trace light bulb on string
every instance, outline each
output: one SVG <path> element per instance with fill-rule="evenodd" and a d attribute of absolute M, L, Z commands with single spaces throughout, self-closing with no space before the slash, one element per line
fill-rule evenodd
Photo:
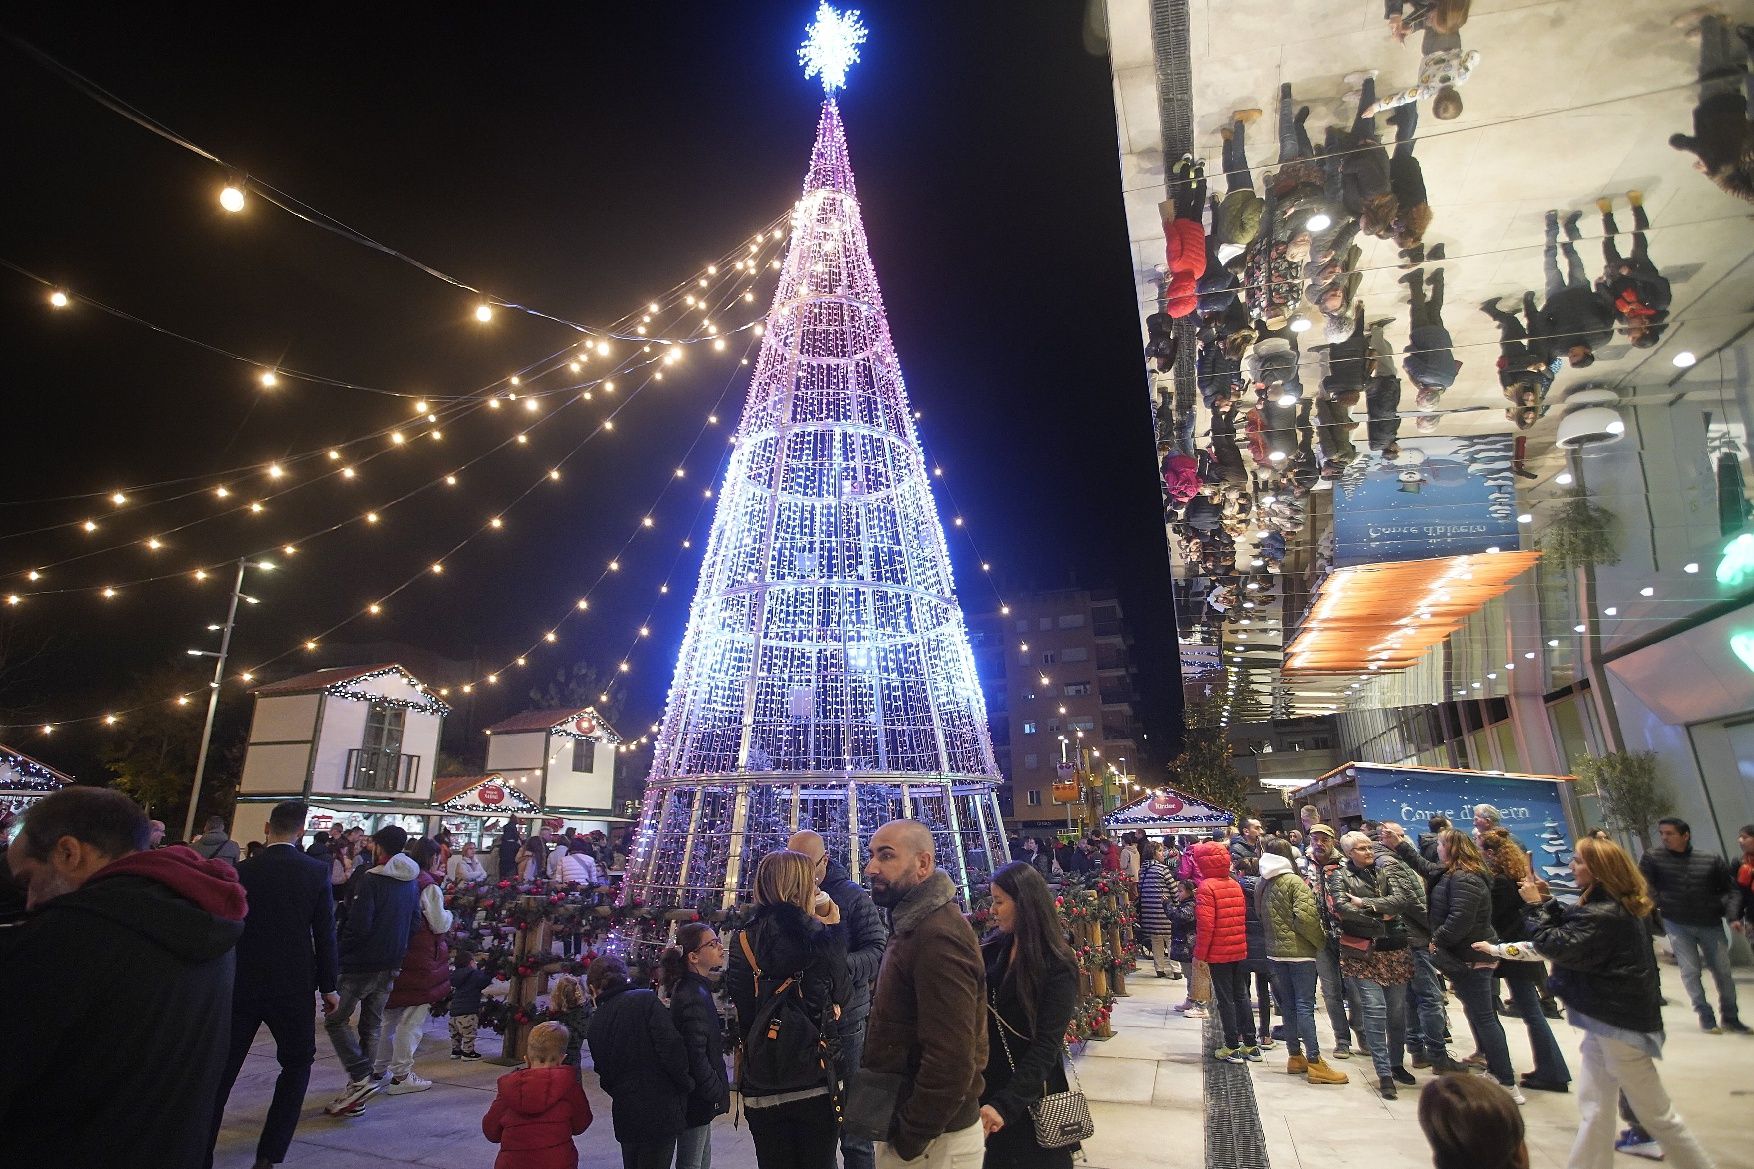
<path fill-rule="evenodd" d="M 265 369 L 258 375 L 258 380 L 260 385 L 265 388 L 275 388 L 279 383 L 279 377 L 277 373 L 274 369 Z"/>
<path fill-rule="evenodd" d="M 229 213 L 235 214 L 243 211 L 246 204 L 246 196 L 239 182 L 235 180 L 226 184 L 219 193 L 218 200 L 221 207 Z"/>
<path fill-rule="evenodd" d="M 64 290 L 56 289 L 49 294 L 48 301 L 52 307 L 59 309 L 68 307 L 70 303 L 70 299 L 68 295 Z"/>
<path fill-rule="evenodd" d="M 477 306 L 474 312 L 474 316 L 477 322 L 484 323 L 489 322 L 493 319 L 494 311 L 492 307 L 489 303 L 483 302 Z"/>

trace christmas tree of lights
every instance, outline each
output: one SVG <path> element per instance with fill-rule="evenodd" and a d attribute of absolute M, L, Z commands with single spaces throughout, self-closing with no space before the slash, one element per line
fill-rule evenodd
<path fill-rule="evenodd" d="M 856 874 L 869 833 L 887 819 L 907 815 L 933 827 L 940 866 L 966 891 L 1008 857 L 994 786 L 998 779 L 983 700 L 926 466 L 868 249 L 836 99 L 865 34 L 856 12 L 840 14 L 824 3 L 799 56 L 808 76 L 820 76 L 826 93 L 809 170 L 792 219 L 789 245 L 725 477 L 656 747 L 637 837 L 627 867 L 626 901 L 651 906 L 727 906 L 748 893 L 757 860 L 797 829 L 813 828 Z"/>

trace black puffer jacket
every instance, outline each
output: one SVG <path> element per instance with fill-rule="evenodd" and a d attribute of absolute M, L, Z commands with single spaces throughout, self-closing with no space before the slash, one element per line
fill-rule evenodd
<path fill-rule="evenodd" d="M 687 1050 L 689 1074 L 694 1084 L 686 1105 L 686 1125 L 691 1128 L 710 1123 L 713 1118 L 729 1110 L 729 1088 L 724 1057 L 721 1019 L 708 982 L 691 971 L 687 971 L 671 991 L 671 1018 Z"/>
<path fill-rule="evenodd" d="M 842 1034 L 848 1034 L 866 1019 L 870 1012 L 870 996 L 888 939 L 889 931 L 871 897 L 850 875 L 846 867 L 836 860 L 830 859 L 820 887 L 837 904 L 846 932 L 846 965 L 850 983 L 850 997 L 844 1005 L 839 1025 Z"/>
<path fill-rule="evenodd" d="M 693 1085 L 689 1075 L 687 1050 L 668 1012 L 653 990 L 624 988 L 600 994 L 586 1034 L 593 1066 L 605 1091 L 612 1097 L 613 1132 L 620 1143 L 662 1141 L 677 1135 L 686 1127 L 686 1108 Z"/>
<path fill-rule="evenodd" d="M 1429 918 L 1431 927 L 1434 962 L 1440 970 L 1451 973 L 1492 960 L 1471 949 L 1474 942 L 1495 942 L 1499 939 L 1492 925 L 1492 899 L 1489 885 L 1483 877 L 1467 869 L 1454 868 L 1438 880 L 1431 890 Z"/>
<path fill-rule="evenodd" d="M 790 904 L 759 906 L 743 931 L 762 971 L 765 986 L 799 975 L 806 1009 L 812 1020 L 830 1018 L 831 1005 L 848 1003 L 852 986 L 847 970 L 847 934 L 845 921 L 829 927 Z M 760 1006 L 754 974 L 739 937 L 730 941 L 725 983 L 737 1010 L 738 1033 L 746 1037 Z"/>
<path fill-rule="evenodd" d="M 1660 845 L 1645 853 L 1639 863 L 1663 920 L 1691 926 L 1717 926 L 1725 916 L 1733 886 L 1730 869 L 1722 857 L 1690 848 L 1679 854 Z"/>
<path fill-rule="evenodd" d="M 1501 942 L 1527 942 L 1528 938 L 1523 919 L 1523 909 L 1526 903 L 1522 899 L 1515 881 L 1503 874 L 1496 874 L 1492 877 L 1490 889 L 1492 913 L 1492 926 Z M 1497 974 L 1503 978 L 1524 981 L 1540 981 L 1546 978 L 1546 965 L 1540 962 L 1504 961 L 1497 968 Z"/>
<path fill-rule="evenodd" d="M 1524 925 L 1529 941 L 1554 965 L 1550 987 L 1568 1006 L 1603 1023 L 1643 1033 L 1662 1033 L 1658 969 L 1644 921 L 1630 913 L 1599 887 L 1594 889 L 1577 906 L 1565 907 L 1552 900 L 1524 909 Z"/>

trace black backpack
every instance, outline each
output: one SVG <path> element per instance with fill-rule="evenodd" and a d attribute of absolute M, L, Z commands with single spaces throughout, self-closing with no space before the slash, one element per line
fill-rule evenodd
<path fill-rule="evenodd" d="M 739 932 L 738 942 L 755 978 L 756 1008 L 743 1037 L 739 1073 L 739 1090 L 746 1095 L 762 1096 L 825 1087 L 833 1088 L 828 1030 L 820 1019 L 813 1018 L 804 997 L 802 969 L 779 982 L 766 982 L 744 930 Z"/>

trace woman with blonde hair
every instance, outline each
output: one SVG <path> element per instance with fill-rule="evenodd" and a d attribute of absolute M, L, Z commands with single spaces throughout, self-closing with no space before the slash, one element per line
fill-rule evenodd
<path fill-rule="evenodd" d="M 1551 899 L 1545 884 L 1530 876 L 1519 885 L 1529 942 L 1555 966 L 1551 986 L 1568 1007 L 1570 1023 L 1584 1032 L 1579 1091 L 1579 1126 L 1568 1163 L 1569 1169 L 1608 1169 L 1613 1164 L 1617 1093 L 1623 1093 L 1639 1123 L 1656 1139 L 1673 1169 L 1706 1169 L 1713 1164 L 1675 1111 L 1655 1069 L 1664 1041 L 1658 969 L 1645 922 L 1654 907 L 1644 878 L 1625 851 L 1613 842 L 1587 837 L 1576 843 L 1571 868 L 1581 894 L 1575 906 L 1564 906 Z"/>
<path fill-rule="evenodd" d="M 1512 1067 L 1507 1041 L 1497 1013 L 1493 990 L 1493 971 L 1497 960 L 1472 949 L 1475 942 L 1497 942 L 1497 935 L 1492 924 L 1492 902 L 1486 864 L 1478 847 L 1470 836 L 1453 828 L 1440 832 L 1437 843 L 1438 862 L 1442 872 L 1429 895 L 1430 950 L 1434 966 L 1449 979 L 1461 1001 L 1478 1050 L 1485 1056 L 1488 1071 L 1520 1104 L 1524 1102 Z"/>
<path fill-rule="evenodd" d="M 725 981 L 735 1005 L 743 1055 L 738 1080 L 760 1169 L 833 1169 L 839 1147 L 839 1122 L 834 1100 L 832 1054 L 822 1047 L 802 1050 L 774 1039 L 782 1024 L 815 1025 L 824 1038 L 831 1037 L 833 1022 L 852 990 L 846 962 L 846 930 L 833 899 L 816 889 L 814 861 L 800 852 L 780 849 L 761 858 L 754 881 L 756 907 L 730 949 Z M 783 994 L 799 997 L 795 1008 L 778 1001 Z M 766 1018 L 769 1025 L 757 1029 L 758 1020 Z"/>
<path fill-rule="evenodd" d="M 1534 1072 L 1523 1075 L 1518 1082 L 1523 1089 L 1558 1092 L 1569 1092 L 1570 1072 L 1543 1010 L 1540 991 L 1546 980 L 1546 968 L 1542 962 L 1509 961 L 1501 963 L 1497 970 L 1525 1026 L 1535 1062 Z M 1492 925 L 1501 943 L 1528 942 L 1522 919 L 1523 902 L 1517 887 L 1532 874 L 1529 862 L 1519 842 L 1504 828 L 1493 828 L 1482 835 L 1483 852 L 1489 871 Z"/>

